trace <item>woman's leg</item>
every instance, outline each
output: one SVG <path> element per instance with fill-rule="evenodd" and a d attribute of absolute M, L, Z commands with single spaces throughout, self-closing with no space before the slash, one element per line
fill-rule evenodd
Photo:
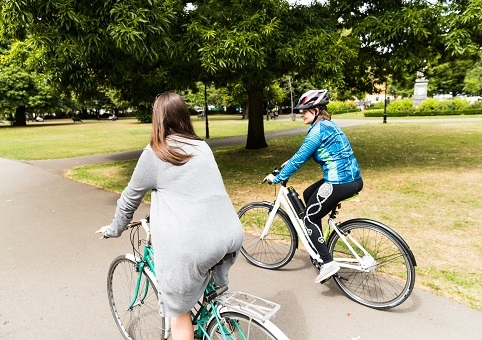
<path fill-rule="evenodd" d="M 323 181 L 319 181 L 305 190 L 304 194 L 306 205 L 305 215 L 303 219 L 312 246 L 316 249 L 324 263 L 328 263 L 333 261 L 323 237 L 321 222 L 322 217 L 326 215 L 334 205 L 336 205 L 338 202 L 333 203 L 333 185 Z M 306 200 L 308 196 L 310 197 Z"/>
<path fill-rule="evenodd" d="M 192 323 L 191 315 L 190 311 L 186 313 L 176 317 L 171 317 L 171 326 L 172 336 L 173 340 L 194 340 L 194 331 Z"/>
<path fill-rule="evenodd" d="M 328 263 L 334 260 L 329 253 L 326 243 L 324 241 L 321 224 L 321 219 L 325 216 L 341 201 L 352 196 L 357 193 L 362 189 L 363 184 L 362 179 L 346 184 L 332 184 L 326 183 L 322 180 L 317 182 L 306 189 L 303 194 L 306 204 L 305 216 L 303 220 L 308 232 L 312 245 L 318 252 L 324 263 Z"/>

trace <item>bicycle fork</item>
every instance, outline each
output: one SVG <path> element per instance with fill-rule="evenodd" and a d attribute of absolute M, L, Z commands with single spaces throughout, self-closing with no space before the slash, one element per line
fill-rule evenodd
<path fill-rule="evenodd" d="M 273 222 L 277 212 L 280 207 L 281 203 L 279 199 L 277 199 L 274 204 L 273 208 L 269 214 L 269 216 L 262 233 L 260 237 L 261 240 L 264 240 L 265 236 L 266 237 Z M 281 195 L 281 190 L 280 193 Z"/>
<path fill-rule="evenodd" d="M 141 261 L 141 262 L 137 264 L 137 269 L 136 269 L 139 274 L 136 283 L 134 295 L 133 299 L 131 303 L 128 308 L 129 311 L 132 311 L 133 308 L 139 305 L 143 304 L 148 292 L 149 281 L 146 279 L 144 293 L 141 299 L 138 300 L 139 291 L 141 283 L 143 269 L 145 265 L 145 263 Z"/>

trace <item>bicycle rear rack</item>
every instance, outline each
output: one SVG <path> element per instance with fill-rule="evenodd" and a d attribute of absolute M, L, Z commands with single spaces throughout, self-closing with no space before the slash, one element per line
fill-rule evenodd
<path fill-rule="evenodd" d="M 229 291 L 217 298 L 218 302 L 224 306 L 234 311 L 238 311 L 263 322 L 275 316 L 281 305 L 244 292 L 238 291 Z"/>

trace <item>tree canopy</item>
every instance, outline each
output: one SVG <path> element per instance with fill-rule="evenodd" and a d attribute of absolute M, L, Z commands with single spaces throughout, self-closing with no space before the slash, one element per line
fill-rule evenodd
<path fill-rule="evenodd" d="M 271 85 L 286 75 L 295 83 L 310 82 L 313 86 L 334 89 L 342 97 L 350 93 L 372 92 L 389 77 L 400 82 L 415 71 L 426 69 L 435 60 L 447 61 L 457 56 L 474 61 L 479 58 L 482 41 L 482 0 L 437 1 L 411 0 L 367 0 L 315 1 L 308 5 L 282 0 L 202 0 L 189 2 L 178 0 L 97 0 L 86 2 L 70 0 L 28 0 L 22 1 L 1 0 L 0 37 L 23 43 L 30 53 L 23 61 L 26 69 L 42 74 L 59 93 L 73 93 L 83 101 L 101 91 L 115 95 L 117 101 L 128 101 L 132 105 L 146 110 L 157 93 L 167 90 L 183 90 L 196 87 L 196 82 L 237 89 L 236 98 L 241 88 L 246 94 L 249 117 L 247 148 L 254 149 L 266 147 L 263 124 L 263 102 Z"/>

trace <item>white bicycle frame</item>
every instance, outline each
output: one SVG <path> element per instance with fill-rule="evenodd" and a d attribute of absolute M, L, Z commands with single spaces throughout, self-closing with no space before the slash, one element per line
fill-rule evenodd
<path fill-rule="evenodd" d="M 288 197 L 288 190 L 285 185 L 281 185 L 272 210 L 269 215 L 267 222 L 260 237 L 262 240 L 266 237 L 273 222 L 277 212 L 282 205 L 296 231 L 303 245 L 311 257 L 322 263 L 323 262 L 319 254 L 313 249 L 303 222 L 298 216 Z M 337 225 L 333 219 L 329 217 L 328 222 L 328 226 L 336 232 L 343 241 L 354 256 L 356 258 L 335 258 L 333 259 L 339 263 L 340 267 L 353 269 L 365 272 L 368 272 L 373 269 L 373 262 L 370 263 L 359 256 L 350 243 L 351 242 L 359 249 L 361 250 L 366 257 L 372 259 L 371 255 L 352 237 L 348 233 L 347 237 L 338 229 Z"/>

